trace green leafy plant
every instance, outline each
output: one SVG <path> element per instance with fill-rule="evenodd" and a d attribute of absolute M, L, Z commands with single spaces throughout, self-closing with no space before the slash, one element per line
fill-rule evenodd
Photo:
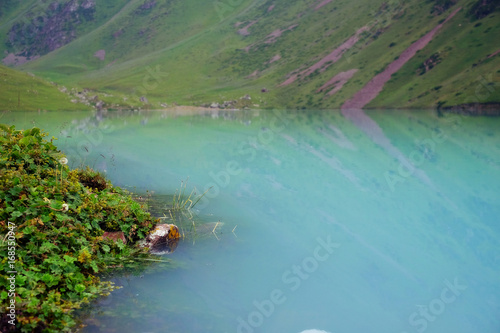
<path fill-rule="evenodd" d="M 135 248 L 134 243 L 138 240 L 144 238 L 156 222 L 141 204 L 133 200 L 128 192 L 113 186 L 98 173 L 91 169 L 79 170 L 69 170 L 65 159 L 52 142 L 45 139 L 46 134 L 36 128 L 20 131 L 13 126 L 0 125 L 0 291 L 0 305 L 4 310 L 13 298 L 16 306 L 16 331 L 27 332 L 56 332 L 69 331 L 76 323 L 72 312 L 99 296 L 109 294 L 114 288 L 112 283 L 103 281 L 95 275 L 106 272 L 109 268 L 124 267 L 124 262 L 132 262 L 137 258 L 142 260 L 148 257 L 145 249 Z M 104 231 L 122 231 L 128 243 L 110 241 L 103 238 Z M 6 292 L 10 287 L 9 271 L 15 271 L 15 297 Z M 12 327 L 6 313 L 0 315 L 0 327 Z"/>

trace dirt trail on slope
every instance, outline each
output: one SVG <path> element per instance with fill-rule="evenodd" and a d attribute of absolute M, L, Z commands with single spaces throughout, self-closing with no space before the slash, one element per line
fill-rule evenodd
<path fill-rule="evenodd" d="M 333 1 L 331 0 L 325 0 L 323 1 L 317 5 L 315 6 L 314 10 L 316 11 L 320 9 L 322 7 L 331 2 Z"/>
<path fill-rule="evenodd" d="M 294 29 L 298 26 L 298 24 L 294 24 L 283 30 L 279 29 L 277 29 L 267 36 L 266 37 L 266 41 L 265 39 L 264 43 L 269 44 L 271 44 L 277 41 L 277 40 L 284 32 L 293 30 Z"/>
<path fill-rule="evenodd" d="M 238 30 L 238 34 L 242 35 L 243 36 L 249 36 L 250 34 L 250 32 L 248 30 L 251 26 L 259 22 L 256 20 L 251 22 L 244 27 Z"/>
<path fill-rule="evenodd" d="M 491 58 L 499 54 L 500 54 L 500 49 L 496 51 L 488 56 L 487 58 Z"/>
<path fill-rule="evenodd" d="M 359 69 L 352 69 L 347 71 L 339 73 L 336 75 L 322 86 L 316 91 L 318 93 L 333 85 L 335 85 L 333 89 L 326 94 L 330 96 L 337 92 L 343 87 L 345 83 L 347 83 L 358 70 Z"/>
<path fill-rule="evenodd" d="M 348 39 L 341 45 L 329 54 L 319 61 L 310 67 L 304 70 L 297 74 L 292 75 L 285 81 L 278 86 L 285 86 L 290 84 L 294 82 L 298 77 L 298 76 L 305 77 L 309 75 L 318 69 L 322 72 L 328 68 L 331 65 L 338 61 L 342 57 L 343 53 L 353 47 L 359 40 L 360 36 L 364 31 L 368 30 L 368 26 L 364 26 L 358 30 L 355 34 Z"/>
<path fill-rule="evenodd" d="M 376 97 L 382 90 L 384 85 L 391 77 L 395 73 L 407 62 L 415 55 L 417 51 L 425 47 L 433 38 L 436 33 L 440 30 L 442 26 L 457 14 L 461 9 L 461 7 L 451 13 L 446 20 L 437 26 L 424 36 L 414 43 L 404 51 L 401 54 L 398 59 L 394 61 L 381 73 L 377 75 L 369 82 L 341 107 L 342 110 L 355 109 L 361 109 Z"/>

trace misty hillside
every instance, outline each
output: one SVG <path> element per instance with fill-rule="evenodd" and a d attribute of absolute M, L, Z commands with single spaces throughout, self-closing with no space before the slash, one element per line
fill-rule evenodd
<path fill-rule="evenodd" d="M 264 1 L 240 0 L 222 1 L 176 0 L 119 0 L 105 1 L 86 0 L 34 1 L 7 0 L 0 3 L 0 47 L 5 65 L 34 74 L 69 90 L 75 88 L 96 96 L 90 103 L 100 103 L 100 107 L 114 107 L 130 105 L 158 108 L 175 104 L 232 107 L 340 108 L 373 79 L 389 75 L 379 86 L 383 90 L 372 100 L 367 98 L 368 108 L 426 108 L 447 107 L 471 103 L 492 103 L 500 101 L 500 0 L 429 0 L 425 1 L 331 0 Z M 402 66 L 387 74 L 393 62 L 399 60 Z M 429 38 L 420 48 L 416 43 L 422 38 Z"/>

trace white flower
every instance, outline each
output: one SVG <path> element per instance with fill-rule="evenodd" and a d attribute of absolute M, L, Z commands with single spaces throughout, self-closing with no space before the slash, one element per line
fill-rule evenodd
<path fill-rule="evenodd" d="M 64 211 L 68 211 L 69 209 L 69 205 L 65 203 L 62 205 L 63 212 Z"/>
<path fill-rule="evenodd" d="M 59 158 L 59 163 L 65 165 L 68 163 L 68 159 L 64 157 L 60 159 Z"/>

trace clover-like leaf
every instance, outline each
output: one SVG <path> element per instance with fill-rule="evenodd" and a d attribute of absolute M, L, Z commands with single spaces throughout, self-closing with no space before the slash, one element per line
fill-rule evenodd
<path fill-rule="evenodd" d="M 71 264 L 72 263 L 76 261 L 78 259 L 76 258 L 68 255 L 64 255 L 63 257 L 65 261 Z"/>
<path fill-rule="evenodd" d="M 108 245 L 104 244 L 103 243 L 102 248 L 107 254 L 110 250 L 110 247 Z"/>
<path fill-rule="evenodd" d="M 42 277 L 42 281 L 46 283 L 46 284 L 50 284 L 54 279 L 54 277 L 52 275 L 48 274 L 44 274 Z"/>
<path fill-rule="evenodd" d="M 85 286 L 81 284 L 77 284 L 76 286 L 75 284 L 74 290 L 77 292 L 83 292 L 86 288 Z"/>

